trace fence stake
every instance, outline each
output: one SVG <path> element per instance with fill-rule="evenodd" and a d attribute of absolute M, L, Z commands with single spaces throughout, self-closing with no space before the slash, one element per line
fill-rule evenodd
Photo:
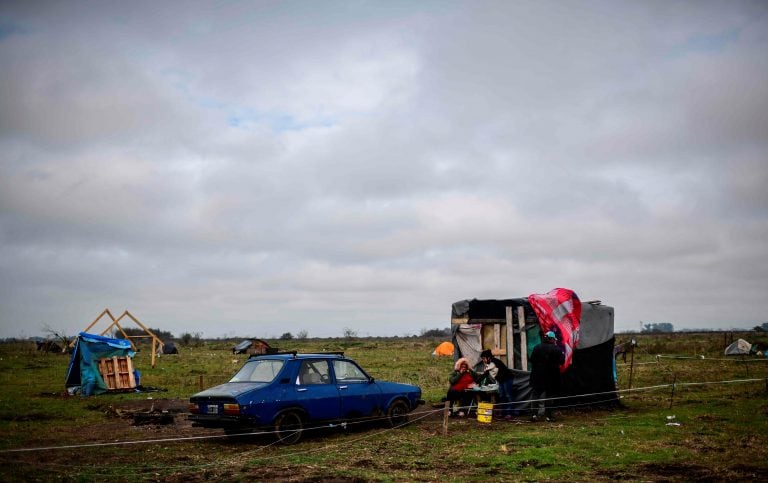
<path fill-rule="evenodd" d="M 449 410 L 451 402 L 447 399 L 445 402 L 443 414 L 443 418 L 442 431 L 443 436 L 446 436 L 448 431 Z"/>
<path fill-rule="evenodd" d="M 200 391 L 202 391 L 204 388 L 204 384 L 203 375 L 199 375 L 198 380 L 198 386 Z"/>
<path fill-rule="evenodd" d="M 671 409 L 673 405 L 673 400 L 675 391 L 676 383 L 676 374 L 674 374 L 673 377 L 672 387 L 671 391 L 669 408 Z"/>
<path fill-rule="evenodd" d="M 633 374 L 634 362 L 634 356 L 635 346 L 634 339 L 631 344 L 631 352 L 630 371 L 628 387 L 631 391 L 632 385 Z"/>

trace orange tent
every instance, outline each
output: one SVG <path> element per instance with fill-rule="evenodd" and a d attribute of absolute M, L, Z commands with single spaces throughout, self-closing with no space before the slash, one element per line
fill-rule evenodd
<path fill-rule="evenodd" d="M 432 354 L 434 356 L 453 356 L 454 352 L 454 345 L 450 342 L 443 342 L 437 346 Z"/>

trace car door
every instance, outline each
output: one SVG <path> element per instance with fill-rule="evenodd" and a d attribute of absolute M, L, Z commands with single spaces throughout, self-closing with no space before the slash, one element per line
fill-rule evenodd
<path fill-rule="evenodd" d="M 381 393 L 376 383 L 355 363 L 351 361 L 341 359 L 332 361 L 336 385 L 340 398 L 342 415 L 346 418 L 351 418 L 365 416 L 370 416 L 381 403 Z M 381 408 L 382 412 L 387 408 Z"/>
<path fill-rule="evenodd" d="M 338 388 L 331 381 L 329 366 L 327 361 L 322 359 L 309 359 L 301 361 L 298 374 L 294 382 L 295 391 L 297 402 L 305 409 L 311 420 L 327 420 L 338 419 L 341 415 L 341 411 Z"/>

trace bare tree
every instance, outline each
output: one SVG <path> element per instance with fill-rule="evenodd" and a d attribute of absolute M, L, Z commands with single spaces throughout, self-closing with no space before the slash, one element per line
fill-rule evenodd
<path fill-rule="evenodd" d="M 58 349 L 57 352 L 65 353 L 68 349 L 70 344 L 74 337 L 68 336 L 52 328 L 48 324 L 44 324 L 43 328 L 43 332 L 48 335 L 48 338 L 60 343 L 60 345 L 57 344 Z M 50 343 L 47 347 L 51 348 Z"/>

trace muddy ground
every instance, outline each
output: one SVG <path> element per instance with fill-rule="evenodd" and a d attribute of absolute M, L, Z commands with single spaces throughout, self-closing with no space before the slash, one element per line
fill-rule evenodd
<path fill-rule="evenodd" d="M 254 481 L 342 482 L 363 481 L 357 478 L 343 476 L 343 468 L 316 464 L 291 464 L 284 454 L 290 450 L 274 445 L 270 437 L 227 437 L 222 431 L 195 427 L 186 419 L 187 400 L 153 398 L 115 403 L 96 402 L 92 408 L 108 416 L 103 423 L 77 427 L 70 433 L 62 431 L 34 436 L 26 447 L 58 447 L 52 450 L 8 453 L 0 453 L 0 475 L 6 481 L 104 480 L 131 481 L 145 480 L 156 481 Z M 597 470 L 588 477 L 593 480 L 672 481 L 711 480 L 759 481 L 768 479 L 768 470 L 761 465 L 705 466 L 693 461 L 684 463 L 679 462 L 642 464 L 613 471 Z M 511 481 L 522 468 L 503 468 L 493 467 L 457 468 L 448 461 L 430 461 L 420 468 L 407 468 L 398 460 L 362 458 L 349 462 L 349 468 L 366 468 L 386 479 L 398 481 L 476 480 L 480 474 L 487 481 Z M 440 425 L 441 414 L 437 412 L 427 418 L 423 431 L 426 440 Z M 249 461 L 258 450 L 258 456 L 267 460 L 254 465 Z M 150 444 L 111 444 L 126 441 L 154 441 Z M 522 465 L 535 467 L 544 463 L 537 461 L 525 461 Z M 421 406 L 414 415 L 434 408 Z M 529 424 L 521 418 L 516 424 Z M 233 457 L 222 462 L 226 454 Z M 165 444 L 155 442 L 168 438 Z"/>

